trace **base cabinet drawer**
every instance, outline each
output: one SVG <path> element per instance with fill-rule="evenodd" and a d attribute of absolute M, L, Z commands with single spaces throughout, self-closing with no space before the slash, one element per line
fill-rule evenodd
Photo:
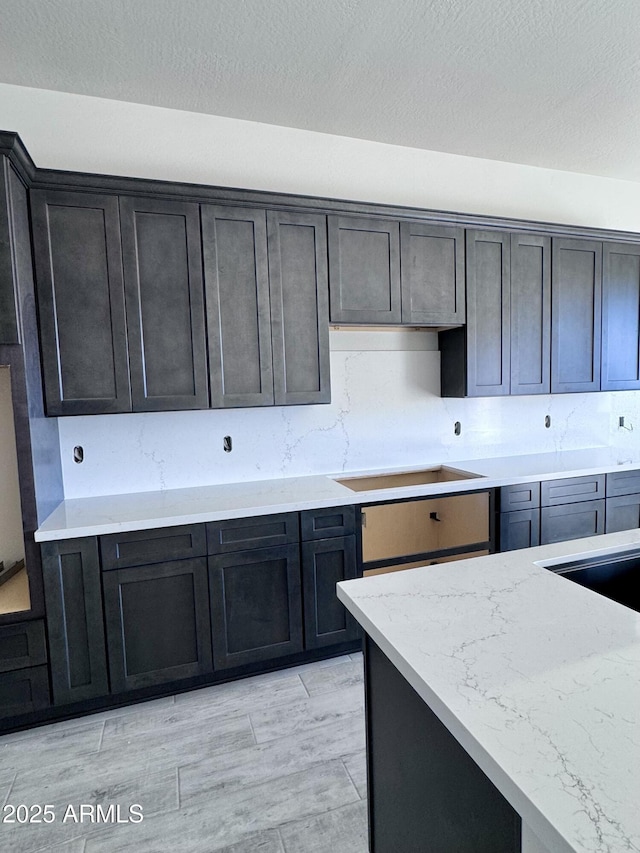
<path fill-rule="evenodd" d="M 302 565 L 305 643 L 305 648 L 316 648 L 357 639 L 360 635 L 360 629 L 355 620 L 338 599 L 336 593 L 336 583 L 357 577 L 355 535 L 305 542 L 302 547 Z"/>
<path fill-rule="evenodd" d="M 623 495 L 606 499 L 606 525 L 605 532 L 610 533 L 640 528 L 640 494 L 633 494 L 631 495 Z"/>
<path fill-rule="evenodd" d="M 536 546 L 540 544 L 540 509 L 535 508 L 501 513 L 500 518 L 500 551 L 503 552 Z"/>
<path fill-rule="evenodd" d="M 577 477 L 543 481 L 541 485 L 541 505 L 545 507 L 601 499 L 605 497 L 605 474 L 600 475 Z"/>
<path fill-rule="evenodd" d="M 46 708 L 50 705 L 49 678 L 47 665 L 40 666 L 0 673 L 0 718 L 17 716 Z"/>
<path fill-rule="evenodd" d="M 0 673 L 20 669 L 46 664 L 47 658 L 44 625 L 43 621 L 32 621 L 0 627 Z"/>
<path fill-rule="evenodd" d="M 207 673 L 212 669 L 211 641 L 209 619 L 206 557 L 172 562 L 114 570 L 103 574 L 105 614 L 112 692 L 119 692 L 174 681 Z"/>
<path fill-rule="evenodd" d="M 605 500 L 595 500 L 550 507 L 543 507 L 541 511 L 541 537 L 540 541 L 542 545 L 596 535 L 604 533 L 605 527 Z"/>
<path fill-rule="evenodd" d="M 214 668 L 218 669 L 239 666 L 279 657 L 302 651 L 303 641 L 299 545 L 293 544 L 275 547 L 209 557 L 209 579 Z"/>

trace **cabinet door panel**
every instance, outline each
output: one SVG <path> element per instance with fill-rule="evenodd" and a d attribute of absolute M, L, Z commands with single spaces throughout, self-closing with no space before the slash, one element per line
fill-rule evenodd
<path fill-rule="evenodd" d="M 328 216 L 330 295 L 330 318 L 332 323 L 397 324 L 401 322 L 400 266 L 399 251 L 399 223 L 372 219 L 361 219 L 348 217 Z"/>
<path fill-rule="evenodd" d="M 606 500 L 606 521 L 605 532 L 610 533 L 627 530 L 640 528 L 640 494 L 634 494 L 608 498 Z"/>
<path fill-rule="evenodd" d="M 640 493 L 640 470 L 629 470 L 625 471 L 619 471 L 610 473 L 606 475 L 606 498 L 624 495 L 628 495 Z"/>
<path fill-rule="evenodd" d="M 303 214 L 292 214 L 269 211 L 267 220 L 274 380 L 274 400 L 276 405 L 330 403 L 326 217 Z"/>
<path fill-rule="evenodd" d="M 532 547 L 540 544 L 540 510 L 537 508 L 501 513 L 500 518 L 500 552 Z"/>
<path fill-rule="evenodd" d="M 26 668 L 47 663 L 47 658 L 44 627 L 43 621 L 31 621 L 13 625 L 0 626 L 0 672 Z"/>
<path fill-rule="evenodd" d="M 270 515 L 210 522 L 206 523 L 208 554 L 218 554 L 296 543 L 299 539 L 299 530 L 298 513 L 278 513 Z"/>
<path fill-rule="evenodd" d="M 556 542 L 561 542 L 604 533 L 605 509 L 605 500 L 594 500 L 557 506 L 543 507 L 541 511 L 541 533 L 540 544 L 544 545 Z"/>
<path fill-rule="evenodd" d="M 96 539 L 88 537 L 71 540 L 43 543 L 42 548 L 44 584 L 54 704 L 62 704 L 107 695 L 109 691 L 108 687 L 101 588 L 101 577 Z"/>
<path fill-rule="evenodd" d="M 537 482 L 531 483 L 522 483 L 500 488 L 500 508 L 501 512 L 509 512 L 519 510 L 538 508 L 540 505 L 541 483 Z"/>
<path fill-rule="evenodd" d="M 601 386 L 602 390 L 640 389 L 640 247 L 636 245 L 603 243 L 602 339 L 602 367 Z"/>
<path fill-rule="evenodd" d="M 600 386 L 602 244 L 598 242 L 554 238 L 553 245 L 552 292 L 552 360 L 551 393 L 597 391 Z"/>
<path fill-rule="evenodd" d="M 468 396 L 508 395 L 510 387 L 510 362 L 509 357 L 510 335 L 510 235 L 491 232 L 468 231 L 466 236 L 467 244 L 467 338 Z"/>
<path fill-rule="evenodd" d="M 606 479 L 605 474 L 543 481 L 541 485 L 541 506 L 552 506 L 602 498 L 605 497 L 605 489 Z"/>
<path fill-rule="evenodd" d="M 356 639 L 359 635 L 358 625 L 338 599 L 336 593 L 336 583 L 357 577 L 355 535 L 345 537 L 311 541 L 302 544 L 302 560 L 305 636 L 305 648 L 316 648 Z"/>
<path fill-rule="evenodd" d="M 207 595 L 206 557 L 117 570 L 105 573 L 103 577 L 107 633 L 112 690 L 116 692 L 170 682 L 211 672 L 212 665 L 211 642 Z"/>
<path fill-rule="evenodd" d="M 120 200 L 133 411 L 208 408 L 208 397 L 203 288 L 199 212 L 197 204 L 124 198 Z"/>
<path fill-rule="evenodd" d="M 39 308 L 46 405 L 48 415 L 96 414 L 131 411 L 118 203 L 116 197 L 78 193 L 36 190 L 31 193 L 34 254 Z"/>
<path fill-rule="evenodd" d="M 0 673 L 0 718 L 12 717 L 43 709 L 50 705 L 48 668 L 43 665 L 4 673 Z"/>
<path fill-rule="evenodd" d="M 278 657 L 301 651 L 303 647 L 300 568 L 298 544 L 209 557 L 209 572 L 214 665 L 216 669 L 233 667 Z"/>
<path fill-rule="evenodd" d="M 264 210 L 203 205 L 201 211 L 209 346 L 211 405 L 216 408 L 273 405 L 273 384 L 271 342 L 269 285 L 267 254 L 266 215 Z"/>
<path fill-rule="evenodd" d="M 420 223 L 401 223 L 401 268 L 402 324 L 427 325 L 451 325 L 465 323 L 464 273 L 464 229 L 460 228 L 427 225 Z"/>
<path fill-rule="evenodd" d="M 539 235 L 511 234 L 511 325 L 510 329 L 511 395 L 550 393 L 551 287 L 551 238 Z"/>

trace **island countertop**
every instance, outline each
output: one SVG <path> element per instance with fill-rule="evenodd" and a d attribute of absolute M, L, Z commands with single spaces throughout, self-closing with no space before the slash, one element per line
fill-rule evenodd
<path fill-rule="evenodd" d="M 640 468 L 640 455 L 630 455 L 628 450 L 614 447 L 595 447 L 584 449 L 470 460 L 417 460 L 415 465 L 394 469 L 343 472 L 233 483 L 71 499 L 64 500 L 38 528 L 34 538 L 40 542 L 213 521 L 352 504 L 362 504 L 497 487 L 530 481 L 596 474 Z M 341 478 L 386 474 L 437 466 L 441 461 L 453 468 L 466 470 L 476 475 L 471 479 L 361 491 L 354 491 L 337 480 Z"/>
<path fill-rule="evenodd" d="M 525 827 L 553 853 L 619 853 L 640 849 L 640 614 L 547 570 L 544 566 L 568 560 L 640 549 L 640 531 L 634 530 L 339 583 L 338 595 L 360 624 L 521 816 Z"/>

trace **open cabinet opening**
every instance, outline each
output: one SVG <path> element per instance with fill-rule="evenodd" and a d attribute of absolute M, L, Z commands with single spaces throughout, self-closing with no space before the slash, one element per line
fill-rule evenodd
<path fill-rule="evenodd" d="M 16 440 L 14 425 L 11 386 L 11 373 L 9 367 L 0 365 L 0 614 L 4 614 L 29 610 L 31 606 L 28 577 L 25 565 L 25 554 L 18 472 Z"/>

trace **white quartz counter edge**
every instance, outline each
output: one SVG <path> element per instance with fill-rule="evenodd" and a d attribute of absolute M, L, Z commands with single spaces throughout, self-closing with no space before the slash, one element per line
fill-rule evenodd
<path fill-rule="evenodd" d="M 636 530 L 339 583 L 338 597 L 508 800 L 541 841 L 554 853 L 617 853 L 640 850 L 640 814 L 636 804 L 640 783 L 640 615 L 536 565 L 558 562 L 565 558 L 612 554 L 640 546 L 640 531 Z"/>
<path fill-rule="evenodd" d="M 357 492 L 337 482 L 332 478 L 387 473 L 435 466 L 438 462 L 424 461 L 403 468 L 276 479 L 64 500 L 35 532 L 35 539 L 40 542 L 227 519 L 300 510 L 442 494 L 453 491 L 468 491 L 536 480 L 588 475 L 640 467 L 640 456 L 632 457 L 629 452 L 607 447 L 600 447 L 573 451 L 447 462 L 447 466 L 472 472 L 479 476 L 467 480 Z"/>

